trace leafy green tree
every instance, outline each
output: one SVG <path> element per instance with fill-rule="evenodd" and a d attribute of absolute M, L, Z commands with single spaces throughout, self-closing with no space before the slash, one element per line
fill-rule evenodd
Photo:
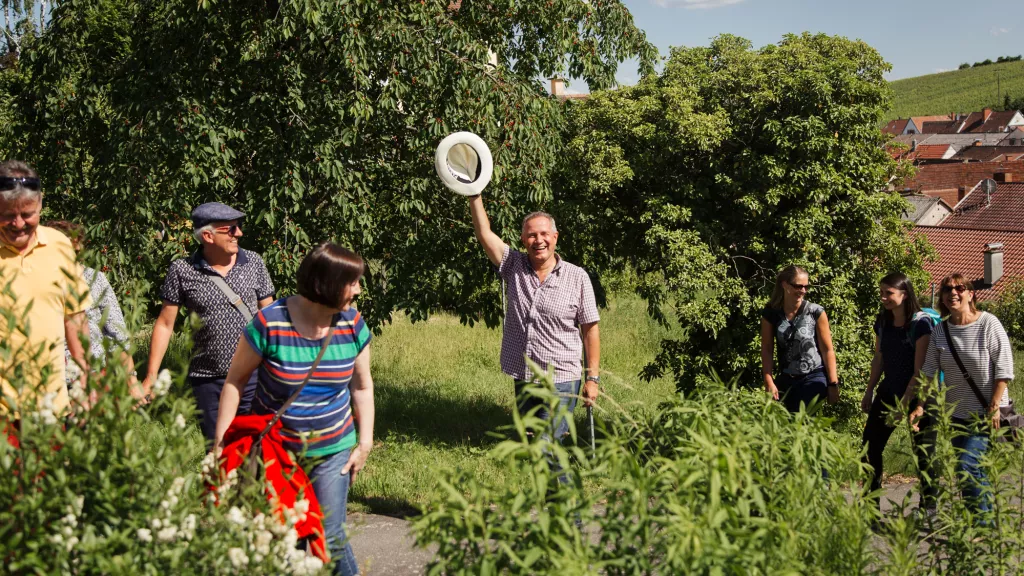
<path fill-rule="evenodd" d="M 876 281 L 886 272 L 899 269 L 918 276 L 924 247 L 912 242 L 900 217 L 906 203 L 890 189 L 903 174 L 885 151 L 879 127 L 892 93 L 882 75 L 890 68 L 869 45 L 836 37 L 808 34 L 787 36 L 778 44 L 754 50 L 748 41 L 732 36 L 719 36 L 707 47 L 673 49 L 662 73 L 628 89 L 600 93 L 572 109 L 567 131 L 568 156 L 556 187 L 557 213 L 572 224 L 564 238 L 567 249 L 594 270 L 610 270 L 628 263 L 640 273 L 639 289 L 656 317 L 670 304 L 687 337 L 667 342 L 647 373 L 648 377 L 671 371 L 682 389 L 691 389 L 710 368 L 729 376 L 744 371 L 749 382 L 758 383 L 760 313 L 772 291 L 776 271 L 791 262 L 808 268 L 813 286 L 809 298 L 823 305 L 831 320 L 842 378 L 850 382 L 865 373 L 871 353 L 871 326 L 878 309 Z"/>
<path fill-rule="evenodd" d="M 443 136 L 460 129 L 479 133 L 493 149 L 497 168 L 488 195 L 492 217 L 506 239 L 513 239 L 524 206 L 551 197 L 550 176 L 560 149 L 561 104 L 545 92 L 540 79 L 561 74 L 583 79 L 593 90 L 612 86 L 618 61 L 638 57 L 642 74 L 650 73 L 656 53 L 621 2 L 572 0 L 406 1 L 351 0 L 221 1 L 64 0 L 53 4 L 48 31 L 23 59 L 27 78 L 16 90 L 26 146 L 4 152 L 26 157 L 41 169 L 53 214 L 90 224 L 89 237 L 120 287 L 137 278 L 159 283 L 171 258 L 190 250 L 189 210 L 198 203 L 217 199 L 246 210 L 245 244 L 262 251 L 279 287 L 290 290 L 298 263 L 311 244 L 330 237 L 361 252 L 371 263 L 362 310 L 376 324 L 398 308 L 419 319 L 435 306 L 450 306 L 468 318 L 496 322 L 501 311 L 492 274 L 470 240 L 464 202 L 442 188 L 433 170 L 433 150 Z"/>

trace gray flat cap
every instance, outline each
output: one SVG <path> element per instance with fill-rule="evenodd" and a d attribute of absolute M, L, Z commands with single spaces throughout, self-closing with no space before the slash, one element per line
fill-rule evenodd
<path fill-rule="evenodd" d="M 191 217 L 194 228 L 200 228 L 212 222 L 236 220 L 243 218 L 246 214 L 219 202 L 209 202 L 196 207 L 192 212 Z"/>

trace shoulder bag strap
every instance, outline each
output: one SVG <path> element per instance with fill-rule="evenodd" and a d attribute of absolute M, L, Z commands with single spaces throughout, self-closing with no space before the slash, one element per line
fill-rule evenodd
<path fill-rule="evenodd" d="M 977 385 L 974 380 L 965 367 L 959 356 L 950 333 L 948 321 L 943 319 L 943 328 L 950 352 L 953 357 L 963 376 L 971 388 L 983 409 L 987 411 L 988 407 L 988 402 Z"/>
<path fill-rule="evenodd" d="M 304 379 L 292 395 L 280 407 L 264 429 L 257 437 L 254 442 L 254 446 L 258 444 L 262 439 L 278 421 L 284 413 L 296 400 L 304 388 L 308 383 L 323 357 L 333 338 L 337 322 L 335 320 L 329 328 L 328 333 L 323 340 L 318 354 Z"/>
<path fill-rule="evenodd" d="M 227 283 L 223 277 L 218 274 L 206 274 L 215 286 L 227 297 L 229 301 L 242 315 L 246 323 L 252 321 L 253 315 L 246 303 L 242 299 Z"/>

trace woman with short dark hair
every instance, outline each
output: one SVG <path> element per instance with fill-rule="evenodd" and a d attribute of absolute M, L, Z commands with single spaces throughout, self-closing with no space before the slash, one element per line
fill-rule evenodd
<path fill-rule="evenodd" d="M 778 272 L 774 290 L 768 305 L 762 312 L 761 333 L 761 354 L 763 378 L 767 392 L 776 400 L 781 398 L 789 412 L 797 412 L 802 404 L 809 405 L 819 399 L 827 397 L 829 403 L 837 403 L 839 394 L 836 362 L 827 315 L 822 307 L 806 300 L 809 283 L 808 272 L 799 266 L 791 265 Z M 777 380 L 773 375 L 773 347 L 776 352 L 780 371 Z"/>
<path fill-rule="evenodd" d="M 1008 385 L 1014 376 L 1014 360 L 1008 335 L 999 320 L 992 314 L 977 310 L 974 284 L 958 273 L 946 277 L 941 282 L 939 307 L 942 315 L 949 318 L 935 327 L 922 369 L 923 377 L 932 378 L 941 370 L 944 375 L 942 386 L 947 404 L 954 405 L 953 422 L 961 433 L 953 437 L 953 445 L 959 452 L 958 468 L 961 478 L 961 493 L 977 512 L 991 512 L 991 495 L 987 490 L 988 483 L 987 474 L 980 463 L 989 446 L 989 426 L 998 430 L 1000 423 L 1000 407 L 1010 405 Z M 919 406 L 912 415 L 912 421 L 924 413 Z M 979 393 L 986 402 L 980 402 Z"/>
<path fill-rule="evenodd" d="M 933 328 L 933 320 L 920 307 L 912 284 L 906 275 L 897 272 L 885 276 L 879 283 L 879 291 L 882 307 L 874 325 L 875 349 L 869 380 L 861 405 L 868 418 L 862 437 L 863 444 L 867 446 L 865 460 L 873 468 L 871 491 L 880 490 L 883 471 L 883 456 L 884 450 L 895 428 L 887 423 L 890 408 L 896 407 L 904 414 L 912 404 L 916 407 L 912 382 L 924 363 Z M 918 432 L 914 437 L 920 467 L 925 470 L 929 451 L 924 448 L 932 441 Z M 929 508 L 935 492 L 927 482 L 927 478 L 922 478 L 923 508 Z"/>
<path fill-rule="evenodd" d="M 347 498 L 350 484 L 363 467 L 373 444 L 374 403 L 369 350 L 370 332 L 352 303 L 361 290 L 360 281 L 365 263 L 355 252 L 326 241 L 313 249 L 302 262 L 297 273 L 297 295 L 277 300 L 257 314 L 246 328 L 231 364 L 220 400 L 215 446 L 222 450 L 224 436 L 236 413 L 242 389 L 253 371 L 259 368 L 257 392 L 251 406 L 254 415 L 272 415 L 279 411 L 305 379 L 320 352 L 325 338 L 330 339 L 321 361 L 293 403 L 285 409 L 280 420 L 284 447 L 299 456 L 299 463 L 311 479 L 314 493 L 324 514 L 324 531 L 337 575 L 358 574 L 358 567 L 345 533 Z"/>

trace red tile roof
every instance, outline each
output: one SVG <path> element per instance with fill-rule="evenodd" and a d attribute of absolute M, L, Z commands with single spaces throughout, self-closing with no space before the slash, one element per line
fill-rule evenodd
<path fill-rule="evenodd" d="M 924 190 L 919 193 L 923 195 L 942 199 L 944 202 L 950 206 L 955 206 L 961 199 L 959 188 L 952 188 L 950 189 L 944 189 Z"/>
<path fill-rule="evenodd" d="M 933 121 L 924 121 L 920 127 L 922 134 L 955 134 L 960 132 L 961 122 L 956 120 L 950 120 Z"/>
<path fill-rule="evenodd" d="M 941 227 L 951 227 L 1024 232 L 1024 183 L 999 183 L 989 199 L 979 185 L 977 186 L 954 207 L 954 212 L 942 223 Z"/>
<path fill-rule="evenodd" d="M 908 158 L 919 160 L 930 160 L 943 159 L 950 150 L 950 144 L 921 144 L 907 154 Z"/>
<path fill-rule="evenodd" d="M 972 146 L 961 149 L 953 158 L 959 160 L 964 160 L 985 162 L 1002 160 L 1013 161 L 1017 160 L 1024 156 L 1024 147 L 1020 146 Z"/>
<path fill-rule="evenodd" d="M 965 121 L 961 133 L 1006 132 L 1008 125 L 1016 114 L 1017 110 L 1010 110 L 1006 111 L 990 111 L 987 121 L 984 117 L 985 112 L 972 112 Z"/>
<path fill-rule="evenodd" d="M 901 135 L 910 121 L 909 119 L 898 119 L 891 121 L 882 129 L 883 133 L 894 135 Z"/>
<path fill-rule="evenodd" d="M 916 235 L 924 235 L 936 250 L 938 256 L 936 262 L 925 262 L 924 269 L 929 272 L 937 290 L 941 279 L 953 273 L 959 272 L 975 283 L 976 288 L 980 287 L 984 274 L 984 245 L 994 242 L 1001 242 L 1004 246 L 1003 264 L 1004 268 L 1004 276 L 990 289 L 980 289 L 977 295 L 980 301 L 994 298 L 1013 281 L 1024 278 L 1024 232 L 1013 232 L 945 227 L 915 226 L 912 233 Z M 929 300 L 930 289 L 919 290 L 923 303 Z"/>

